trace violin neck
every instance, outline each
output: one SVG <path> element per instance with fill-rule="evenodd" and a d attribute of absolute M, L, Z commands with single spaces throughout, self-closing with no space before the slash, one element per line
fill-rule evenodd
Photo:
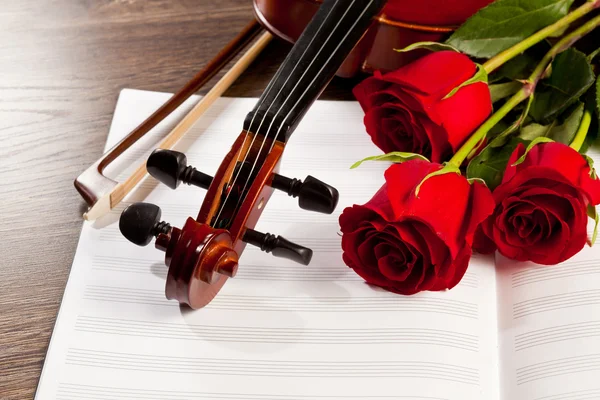
<path fill-rule="evenodd" d="M 345 59 L 369 27 L 373 17 L 379 14 L 386 0 L 325 0 L 292 49 L 263 93 L 254 109 L 248 114 L 244 122 L 244 130 L 286 142 L 306 112 L 331 80 Z"/>

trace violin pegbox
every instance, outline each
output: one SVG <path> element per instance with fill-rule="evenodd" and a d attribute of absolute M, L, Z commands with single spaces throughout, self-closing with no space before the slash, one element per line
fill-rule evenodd
<path fill-rule="evenodd" d="M 239 258 L 246 244 L 258 247 L 261 251 L 305 265 L 309 265 L 313 254 L 312 250 L 276 235 L 252 230 L 263 210 L 265 200 L 275 188 L 297 198 L 302 209 L 332 214 L 338 202 L 338 193 L 336 189 L 310 176 L 303 181 L 284 177 L 272 171 L 268 176 L 259 174 L 245 195 L 240 207 L 236 205 L 240 202 L 232 198 L 235 218 L 227 228 L 216 228 L 208 221 L 214 221 L 214 214 L 204 220 L 189 218 L 181 229 L 161 220 L 161 210 L 157 205 L 141 202 L 130 205 L 123 211 L 119 223 L 119 228 L 124 237 L 138 246 L 146 246 L 156 237 L 155 248 L 165 252 L 165 263 L 168 268 L 166 287 L 166 297 L 195 308 L 203 307 L 213 299 L 228 278 L 234 278 L 237 272 Z M 146 167 L 150 175 L 171 189 L 177 189 L 183 183 L 210 190 L 214 178 L 187 164 L 187 157 L 183 153 L 170 150 L 156 149 L 148 158 Z M 205 202 L 221 201 L 231 186 L 228 182 L 219 199 L 205 199 Z M 274 162 L 271 171 L 276 168 Z"/>

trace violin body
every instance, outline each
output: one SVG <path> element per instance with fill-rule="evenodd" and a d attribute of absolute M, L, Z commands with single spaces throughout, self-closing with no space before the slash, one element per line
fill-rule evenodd
<path fill-rule="evenodd" d="M 424 41 L 440 41 L 450 35 L 452 31 L 470 15 L 493 0 L 452 0 L 441 2 L 437 0 L 421 0 L 419 10 L 437 9 L 437 12 L 414 12 L 413 0 L 389 0 L 382 12 L 373 19 L 371 26 L 349 54 L 337 72 L 337 76 L 348 78 L 360 73 L 371 73 L 376 70 L 384 72 L 391 71 L 411 62 L 425 54 L 425 50 L 416 50 L 411 52 L 401 53 L 393 50 L 404 48 L 413 43 Z M 296 41 L 321 5 L 322 0 L 253 0 L 255 16 L 260 23 L 274 35 L 292 43 Z M 431 3 L 431 7 L 427 7 L 427 3 Z"/>

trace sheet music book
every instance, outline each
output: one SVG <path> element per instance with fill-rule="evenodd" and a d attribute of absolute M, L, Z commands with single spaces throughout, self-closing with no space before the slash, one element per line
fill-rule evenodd
<path fill-rule="evenodd" d="M 332 216 L 301 211 L 296 200 L 280 192 L 273 195 L 256 229 L 278 234 L 315 250 L 311 265 L 304 266 L 263 253 L 248 246 L 242 257 L 238 276 L 229 280 L 215 300 L 204 309 L 192 311 L 164 298 L 166 270 L 162 253 L 150 245 L 142 249 L 126 241 L 118 231 L 118 218 L 125 205 L 142 200 L 161 206 L 164 220 L 181 227 L 186 217 L 196 215 L 205 191 L 182 185 L 174 192 L 148 177 L 108 217 L 84 224 L 36 395 L 37 400 L 225 399 L 274 400 L 398 399 L 407 400 L 584 400 L 600 398 L 600 248 L 588 248 L 561 266 L 546 267 L 514 263 L 502 258 L 475 256 L 463 281 L 453 290 L 403 297 L 370 287 L 342 262 L 338 218 L 344 207 L 367 202 L 383 182 L 383 172 L 389 164 L 372 162 L 350 171 L 349 166 L 359 159 L 380 153 L 364 131 L 363 114 L 356 102 L 317 101 L 308 112 L 286 147 L 280 173 L 301 179 L 310 174 L 340 189 L 340 205 Z M 221 98 L 175 148 L 186 153 L 190 164 L 206 173 L 213 173 L 241 130 L 243 119 L 257 99 Z M 166 100 L 170 94 L 125 90 L 120 94 L 106 146 L 111 147 Z M 115 165 L 106 174 L 121 179 L 147 157 L 153 145 L 197 100 L 195 96 Z"/>

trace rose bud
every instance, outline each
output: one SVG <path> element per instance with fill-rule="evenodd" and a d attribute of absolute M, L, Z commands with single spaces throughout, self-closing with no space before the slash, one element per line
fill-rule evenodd
<path fill-rule="evenodd" d="M 502 182 L 493 192 L 495 207 L 493 214 L 482 223 L 476 234 L 475 249 L 486 254 L 497 250 L 506 257 L 521 261 L 532 261 L 539 264 L 553 265 L 569 259 L 583 248 L 587 240 L 587 206 L 600 204 L 600 180 L 590 177 L 590 168 L 585 158 L 575 150 L 563 144 L 553 142 L 537 144 L 528 153 L 522 163 L 513 166 L 526 152 L 525 146 L 521 144 L 514 150 L 507 165 Z"/>
<path fill-rule="evenodd" d="M 365 113 L 364 122 L 366 129 L 374 144 L 386 153 L 397 151 L 421 154 L 434 162 L 446 161 L 463 143 L 477 127 L 483 123 L 493 110 L 489 88 L 485 82 L 472 83 L 462 87 L 450 97 L 444 99 L 451 91 L 473 77 L 477 69 L 476 64 L 465 55 L 452 51 L 442 51 L 429 54 L 399 69 L 384 75 L 378 72 L 358 84 L 352 91 Z"/>
<path fill-rule="evenodd" d="M 440 169 L 441 165 L 421 160 L 413 160 L 391 166 L 385 173 L 386 182 L 367 204 L 345 208 L 339 219 L 342 235 L 343 261 L 367 282 L 393 292 L 408 295 L 423 291 L 437 291 L 452 288 L 460 282 L 466 271 L 470 259 L 472 241 L 477 225 L 493 211 L 492 196 L 487 187 L 479 182 L 469 183 L 466 178 L 456 173 L 450 173 L 432 176 L 423 182 L 417 196 L 415 190 L 427 175 Z"/>

